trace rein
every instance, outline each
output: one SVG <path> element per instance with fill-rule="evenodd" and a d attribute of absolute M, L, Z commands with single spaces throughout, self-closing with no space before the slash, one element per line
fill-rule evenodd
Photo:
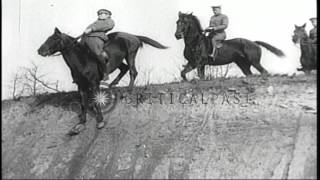
<path fill-rule="evenodd" d="M 71 44 L 61 50 L 61 51 L 65 51 L 71 49 L 69 48 L 73 48 L 76 43 L 84 34 L 82 34 L 78 36 L 71 42 Z M 60 56 L 61 54 L 61 52 L 59 52 L 59 53 L 51 55 L 52 56 Z"/>

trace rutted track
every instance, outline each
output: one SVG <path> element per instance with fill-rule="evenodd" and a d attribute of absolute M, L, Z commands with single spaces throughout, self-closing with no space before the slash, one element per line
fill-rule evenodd
<path fill-rule="evenodd" d="M 162 103 L 155 97 L 151 105 L 148 100 L 138 101 L 143 103 L 137 106 L 122 99 L 113 111 L 104 115 L 105 120 L 109 120 L 108 125 L 103 130 L 95 130 L 95 121 L 92 115 L 88 115 L 87 127 L 79 136 L 69 137 L 65 135 L 72 126 L 78 121 L 77 116 L 79 109 L 77 102 L 78 96 L 74 93 L 66 93 L 45 95 L 35 98 L 23 98 L 19 101 L 2 101 L 2 172 L 4 178 L 144 178 L 214 178 L 316 178 L 316 78 L 314 74 L 309 76 L 281 77 L 269 77 L 268 81 L 259 77 L 239 78 L 191 83 L 175 83 L 136 88 L 136 94 L 150 93 L 154 95 L 164 94 Z M 177 97 L 182 93 L 191 103 L 183 104 L 176 99 L 172 104 L 170 93 Z M 119 88 L 118 92 L 125 94 L 125 88 Z M 237 93 L 239 100 L 235 98 L 233 92 Z M 208 104 L 204 104 L 202 93 Z"/>

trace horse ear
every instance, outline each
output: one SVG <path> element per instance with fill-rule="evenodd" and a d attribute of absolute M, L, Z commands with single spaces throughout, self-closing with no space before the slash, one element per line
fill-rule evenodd
<path fill-rule="evenodd" d="M 305 24 L 301 27 L 305 28 L 306 27 L 306 23 L 303 23 Z"/>
<path fill-rule="evenodd" d="M 54 33 L 57 34 L 61 34 L 60 30 L 56 27 L 55 28 Z"/>
<path fill-rule="evenodd" d="M 193 12 L 191 12 L 190 15 L 193 15 Z"/>
<path fill-rule="evenodd" d="M 180 18 L 182 14 L 181 11 L 179 11 L 178 15 Z"/>

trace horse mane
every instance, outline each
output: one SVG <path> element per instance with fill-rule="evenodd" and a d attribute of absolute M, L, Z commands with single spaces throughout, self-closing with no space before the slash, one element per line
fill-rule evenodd
<path fill-rule="evenodd" d="M 189 14 L 189 15 L 194 22 L 195 22 L 196 27 L 200 33 L 201 32 L 203 31 L 203 30 L 199 20 L 197 17 L 191 14 Z"/>
<path fill-rule="evenodd" d="M 305 31 L 305 27 L 304 29 L 302 25 L 301 27 L 300 25 L 299 30 L 303 32 L 303 35 L 301 37 L 302 42 L 308 42 L 310 39 L 306 30 Z"/>
<path fill-rule="evenodd" d="M 77 39 L 71 36 L 64 33 L 62 33 L 62 36 L 66 43 L 68 43 L 67 47 L 68 46 L 72 46 L 73 52 L 77 54 L 77 58 L 79 63 L 83 65 L 81 66 L 85 66 L 84 70 L 85 72 L 88 68 L 92 67 L 93 64 L 97 64 L 97 61 L 95 55 L 89 51 L 87 47 L 83 44 L 77 41 Z M 101 67 L 97 66 L 98 70 L 98 71 L 102 79 L 103 73 Z"/>
<path fill-rule="evenodd" d="M 96 63 L 97 60 L 96 59 L 95 55 L 89 51 L 87 47 L 83 44 L 77 41 L 77 39 L 67 34 L 63 33 L 62 34 L 64 38 L 71 47 L 72 45 L 73 50 L 77 53 L 83 57 L 84 58 L 79 58 L 79 62 L 82 64 L 83 64 L 92 63 L 90 62 Z M 71 44 L 74 43 L 73 45 Z"/>
<path fill-rule="evenodd" d="M 85 52 L 90 54 L 88 55 L 91 55 L 90 50 L 89 52 L 86 46 L 85 48 L 85 45 L 81 43 L 78 42 L 77 39 L 67 34 L 63 33 L 62 33 L 65 38 L 63 39 L 67 40 L 67 42 L 71 44 L 72 43 L 74 43 L 73 48 L 80 52 L 80 53 L 84 53 Z"/>

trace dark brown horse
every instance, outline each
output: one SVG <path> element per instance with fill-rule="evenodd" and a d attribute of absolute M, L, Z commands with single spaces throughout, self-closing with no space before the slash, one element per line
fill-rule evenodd
<path fill-rule="evenodd" d="M 307 33 L 305 29 L 306 24 L 299 26 L 295 25 L 294 35 L 292 37 L 292 41 L 296 44 L 300 44 L 300 48 L 301 52 L 300 61 L 302 68 L 297 68 L 298 71 L 302 71 L 306 73 L 307 74 L 309 74 L 311 70 L 315 70 L 316 69 L 317 53 L 317 45 L 313 43 L 311 43 Z"/>
<path fill-rule="evenodd" d="M 179 12 L 179 18 L 177 21 L 177 27 L 175 35 L 176 38 L 179 39 L 183 38 L 185 43 L 184 56 L 188 62 L 184 67 L 184 68 L 181 72 L 181 77 L 186 81 L 186 73 L 187 73 L 196 68 L 197 68 L 200 79 L 204 79 L 205 69 L 205 65 L 211 65 L 215 66 L 228 64 L 233 62 L 239 66 L 239 67 L 246 76 L 252 75 L 250 68 L 252 66 L 256 68 L 261 74 L 265 75 L 269 72 L 262 67 L 260 63 L 261 55 L 261 50 L 260 46 L 264 47 L 279 57 L 284 56 L 284 54 L 281 50 L 276 48 L 269 44 L 264 42 L 258 41 L 253 42 L 249 40 L 241 38 L 237 38 L 224 41 L 222 47 L 217 50 L 217 56 L 214 62 L 210 56 L 209 58 L 210 51 L 212 51 L 211 38 L 214 32 L 212 32 L 207 38 L 204 34 L 198 18 L 191 14 L 186 14 Z"/>
<path fill-rule="evenodd" d="M 93 100 L 94 96 L 100 92 L 99 86 L 103 77 L 103 73 L 97 62 L 98 62 L 92 54 L 81 44 L 77 42 L 77 39 L 60 32 L 56 27 L 54 32 L 41 46 L 38 50 L 38 53 L 42 56 L 50 56 L 60 51 L 66 63 L 70 69 L 73 80 L 77 85 L 81 100 L 81 107 L 80 122 L 71 129 L 70 133 L 71 135 L 78 134 L 85 126 L 87 112 L 89 104 L 89 99 Z M 114 85 L 118 83 L 128 70 L 130 70 L 130 82 L 129 89 L 132 89 L 134 81 L 137 75 L 137 72 L 135 66 L 135 59 L 138 49 L 142 47 L 142 43 L 146 43 L 157 48 L 165 49 L 166 47 L 155 41 L 147 37 L 141 36 L 137 36 L 121 32 L 117 32 L 109 34 L 109 43 L 105 48 L 108 52 L 110 64 L 110 69 L 113 71 L 118 68 L 120 69 L 120 73 L 112 83 Z M 105 125 L 102 114 L 100 104 L 98 103 L 93 103 L 92 108 L 96 115 L 97 124 L 97 128 L 101 128 Z M 124 58 L 128 64 L 123 63 Z"/>

